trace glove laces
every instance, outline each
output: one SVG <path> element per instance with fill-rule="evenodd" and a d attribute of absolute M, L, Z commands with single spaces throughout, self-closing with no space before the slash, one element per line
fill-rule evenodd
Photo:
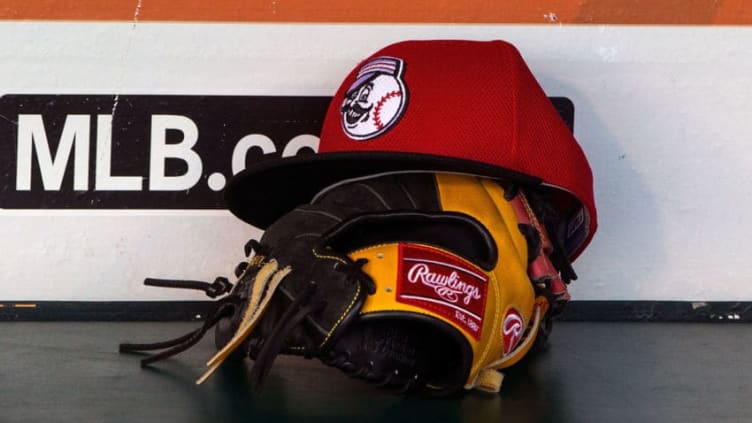
<path fill-rule="evenodd" d="M 241 282 L 250 268 L 255 270 L 247 297 L 241 296 L 243 289 L 233 289 L 234 285 L 223 277 L 217 277 L 213 283 L 199 281 L 146 278 L 144 284 L 150 286 L 201 290 L 212 298 L 231 293 L 225 297 L 215 301 L 201 327 L 182 336 L 166 341 L 146 344 L 124 343 L 120 345 L 120 352 L 138 352 L 164 350 L 140 360 L 143 367 L 175 355 L 186 350 L 200 341 L 209 329 L 215 325 L 223 318 L 232 317 L 235 310 L 243 304 L 247 306 L 232 337 L 206 364 L 208 369 L 195 383 L 200 384 L 207 380 L 236 350 L 242 346 L 256 327 L 281 283 L 292 271 L 290 265 L 280 269 L 278 262 L 274 259 L 266 261 L 264 248 L 255 239 L 246 244 L 246 254 L 256 251 L 254 257 L 236 267 L 236 274 Z M 291 302 L 260 345 L 250 375 L 250 382 L 255 388 L 259 388 L 276 358 L 284 348 L 286 339 L 307 317 L 322 310 L 327 305 L 324 300 L 313 298 L 318 286 L 315 281 L 310 281 Z M 369 293 L 375 292 L 375 284 L 370 278 L 364 277 L 361 268 L 368 260 L 360 259 L 352 263 L 338 262 L 335 268 L 347 275 L 346 279 L 362 284 Z"/>
<path fill-rule="evenodd" d="M 277 261 L 273 260 L 263 263 L 264 258 L 259 252 L 263 250 L 257 241 L 251 240 L 246 245 L 245 250 L 248 255 L 253 249 L 258 253 L 242 266 L 237 267 L 243 271 L 237 276 L 242 279 L 246 269 L 252 266 L 260 266 L 253 280 L 250 295 L 247 300 L 248 306 L 237 330 L 230 341 L 207 362 L 209 369 L 196 383 L 203 383 L 226 360 L 229 355 L 241 345 L 254 329 L 280 283 L 291 271 L 290 266 L 279 269 Z M 232 316 L 235 308 L 240 306 L 243 301 L 239 293 L 235 292 L 214 302 L 207 314 L 203 326 L 184 335 L 166 341 L 151 343 L 123 343 L 119 345 L 119 352 L 127 353 L 164 350 L 141 360 L 141 366 L 145 367 L 185 351 L 200 341 L 209 329 L 216 325 L 220 319 Z M 282 340 L 307 315 L 319 309 L 323 305 L 319 304 L 300 305 L 307 301 L 316 289 L 313 282 L 284 314 L 288 317 L 281 320 L 273 332 L 274 336 L 262 348 L 259 354 L 261 366 L 254 363 L 252 374 L 258 383 L 264 377 L 283 344 L 277 338 Z M 212 299 L 232 291 L 234 286 L 227 278 L 219 277 L 212 283 L 200 281 L 147 278 L 143 283 L 148 286 L 201 290 Z"/>
<path fill-rule="evenodd" d="M 155 362 L 168 358 L 186 350 L 200 341 L 209 329 L 215 325 L 219 320 L 232 314 L 233 307 L 239 303 L 239 298 L 235 296 L 229 296 L 214 303 L 208 312 L 203 325 L 199 328 L 186 334 L 170 340 L 153 343 L 120 343 L 118 352 L 125 353 L 151 351 L 164 349 L 164 351 L 149 356 L 141 360 L 141 366 L 145 367 Z M 233 286 L 225 277 L 219 277 L 212 283 L 198 281 L 159 279 L 149 278 L 145 279 L 144 284 L 150 286 L 203 290 L 211 299 L 230 291 Z"/>

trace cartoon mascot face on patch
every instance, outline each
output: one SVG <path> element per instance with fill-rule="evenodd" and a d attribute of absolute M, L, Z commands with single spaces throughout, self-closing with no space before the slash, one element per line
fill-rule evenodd
<path fill-rule="evenodd" d="M 379 57 L 371 60 L 362 66 L 358 72 L 356 80 L 347 91 L 341 108 L 342 124 L 345 133 L 351 138 L 357 140 L 367 140 L 375 137 L 385 132 L 397 122 L 404 112 L 407 104 L 407 90 L 403 80 L 404 64 L 401 59 L 389 57 Z"/>

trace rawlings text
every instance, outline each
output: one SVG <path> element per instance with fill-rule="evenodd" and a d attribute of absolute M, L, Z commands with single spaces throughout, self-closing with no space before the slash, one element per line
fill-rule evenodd
<path fill-rule="evenodd" d="M 411 267 L 408 273 L 408 281 L 412 283 L 419 282 L 434 289 L 436 293 L 444 299 L 452 303 L 457 303 L 460 295 L 463 295 L 463 300 L 464 304 L 468 305 L 472 299 L 476 300 L 481 298 L 480 291 L 478 287 L 464 281 L 460 277 L 457 272 L 453 270 L 449 275 L 447 275 L 432 271 L 426 263 L 418 263 Z"/>

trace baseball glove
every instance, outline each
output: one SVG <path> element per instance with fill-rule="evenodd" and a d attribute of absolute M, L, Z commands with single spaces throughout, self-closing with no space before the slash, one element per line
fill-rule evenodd
<path fill-rule="evenodd" d="M 227 359 L 239 360 L 249 356 L 254 362 L 250 375 L 252 385 L 259 386 L 279 354 L 291 354 L 318 359 L 355 377 L 400 391 L 419 391 L 440 395 L 471 388 L 498 392 L 503 377 L 499 370 L 517 363 L 536 344 L 543 345 L 551 327 L 551 317 L 568 301 L 567 283 L 575 278 L 565 252 L 558 246 L 558 222 L 551 208 L 545 208 L 545 199 L 498 181 L 471 176 L 436 173 L 390 174 L 342 183 L 322 191 L 308 204 L 299 206 L 271 225 L 259 241 L 250 240 L 245 249 L 250 258 L 236 269 L 237 281 L 234 285 L 222 277 L 211 283 L 147 279 L 149 285 L 200 289 L 217 299 L 201 328 L 171 341 L 152 344 L 121 344 L 121 352 L 164 350 L 141 361 L 146 365 L 181 352 L 197 342 L 214 325 L 218 353 L 206 363 L 210 368 L 196 383 L 202 382 Z"/>

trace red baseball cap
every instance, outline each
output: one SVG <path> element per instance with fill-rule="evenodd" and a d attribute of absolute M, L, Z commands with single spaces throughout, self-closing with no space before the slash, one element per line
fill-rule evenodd
<path fill-rule="evenodd" d="M 226 190 L 226 200 L 231 211 L 246 222 L 263 229 L 297 205 L 308 202 L 323 188 L 345 180 L 383 173 L 412 171 L 457 172 L 501 179 L 547 190 L 556 208 L 566 221 L 564 246 L 573 260 L 587 246 L 597 227 L 591 170 L 582 150 L 514 46 L 504 41 L 431 40 L 401 42 L 385 47 L 362 62 L 349 74 L 331 102 L 323 124 L 318 154 L 260 161 L 233 177 Z"/>

